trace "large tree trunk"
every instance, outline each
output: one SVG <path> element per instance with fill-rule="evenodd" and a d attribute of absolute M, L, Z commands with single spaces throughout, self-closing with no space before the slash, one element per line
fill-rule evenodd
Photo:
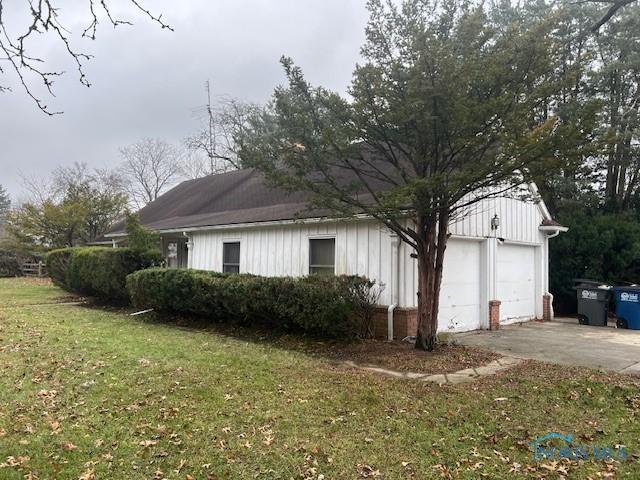
<path fill-rule="evenodd" d="M 418 230 L 423 236 L 424 241 L 419 244 L 417 249 L 418 265 L 418 297 L 417 320 L 416 349 L 431 351 L 435 348 L 437 337 L 437 332 L 440 291 L 444 261 L 444 255 L 448 238 L 447 230 L 449 217 L 447 209 L 442 209 L 436 218 L 435 215 L 429 218 L 422 218 L 417 221 Z"/>

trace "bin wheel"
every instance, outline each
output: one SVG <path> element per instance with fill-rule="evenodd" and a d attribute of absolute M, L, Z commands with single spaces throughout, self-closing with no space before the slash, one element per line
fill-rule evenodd
<path fill-rule="evenodd" d="M 579 324 L 582 325 L 589 325 L 589 322 L 587 317 L 583 315 L 579 315 L 578 318 Z"/>
<path fill-rule="evenodd" d="M 628 323 L 626 319 L 619 317 L 618 319 L 617 317 L 616 324 L 617 328 L 624 329 L 628 329 Z"/>

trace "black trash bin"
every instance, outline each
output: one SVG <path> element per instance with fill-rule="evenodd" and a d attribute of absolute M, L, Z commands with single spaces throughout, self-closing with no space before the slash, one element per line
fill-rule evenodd
<path fill-rule="evenodd" d="M 578 279 L 574 287 L 577 292 L 578 316 L 580 324 L 594 326 L 607 326 L 608 311 L 611 294 L 611 287 L 604 285 L 600 282 L 588 280 Z"/>

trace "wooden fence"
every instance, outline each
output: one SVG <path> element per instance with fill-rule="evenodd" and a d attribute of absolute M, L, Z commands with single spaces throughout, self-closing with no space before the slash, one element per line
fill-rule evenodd
<path fill-rule="evenodd" d="M 46 277 L 47 275 L 46 265 L 42 261 L 38 262 L 24 262 L 21 267 L 22 274 L 27 277 Z"/>

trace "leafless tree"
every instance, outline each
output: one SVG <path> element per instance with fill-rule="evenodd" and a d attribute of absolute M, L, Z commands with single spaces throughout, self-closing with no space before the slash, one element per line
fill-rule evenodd
<path fill-rule="evenodd" d="M 60 15 L 60 0 L 23 0 L 20 6 L 15 2 L 0 1 L 0 93 L 10 91 L 12 86 L 3 79 L 12 71 L 25 93 L 34 101 L 39 109 L 50 116 L 62 112 L 50 110 L 43 100 L 34 84 L 40 84 L 49 95 L 54 96 L 53 85 L 56 78 L 65 72 L 49 70 L 46 65 L 46 59 L 34 53 L 33 44 L 37 42 L 37 36 L 44 36 L 51 42 L 57 41 L 74 63 L 81 84 L 89 88 L 90 84 L 85 74 L 85 64 L 92 56 L 76 49 L 71 32 L 65 27 Z M 131 20 L 118 18 L 112 15 L 111 7 L 116 0 L 83 0 L 87 13 L 87 25 L 78 37 L 95 40 L 100 20 L 103 19 L 115 28 L 124 25 L 132 25 Z M 164 29 L 173 30 L 162 19 L 162 15 L 155 15 L 143 6 L 139 0 L 120 0 L 129 4 Z"/>
<path fill-rule="evenodd" d="M 17 204 L 28 203 L 39 206 L 48 201 L 58 202 L 62 200 L 71 188 L 75 188 L 81 185 L 90 185 L 106 195 L 126 195 L 127 191 L 124 177 L 120 171 L 96 168 L 92 169 L 84 162 L 76 162 L 69 166 L 60 166 L 54 169 L 49 175 L 27 175 L 20 173 L 24 192 L 23 197 Z"/>
<path fill-rule="evenodd" d="M 180 177 L 185 180 L 191 180 L 205 177 L 211 174 L 210 163 L 210 159 L 205 155 L 198 151 L 187 150 L 183 156 L 183 159 L 181 165 Z"/>
<path fill-rule="evenodd" d="M 212 106 L 210 86 L 208 80 L 206 84 L 207 104 L 196 111 L 203 120 L 201 128 L 193 135 L 185 138 L 185 145 L 190 152 L 197 154 L 205 155 L 208 161 L 204 175 L 220 173 L 242 167 L 238 155 L 239 148 L 238 141 L 245 129 L 250 116 L 257 111 L 258 107 L 254 104 L 243 102 L 237 99 L 226 97 L 218 97 L 215 105 Z M 201 166 L 203 162 L 201 157 L 195 156 L 190 160 L 198 164 L 197 170 L 202 170 Z"/>
<path fill-rule="evenodd" d="M 176 183 L 182 170 L 182 155 L 179 149 L 163 140 L 159 139 L 146 138 L 136 143 L 120 149 L 121 154 L 124 160 L 121 168 L 121 172 L 127 184 L 127 190 L 131 199 L 139 208 L 156 199 L 169 187 Z"/>

